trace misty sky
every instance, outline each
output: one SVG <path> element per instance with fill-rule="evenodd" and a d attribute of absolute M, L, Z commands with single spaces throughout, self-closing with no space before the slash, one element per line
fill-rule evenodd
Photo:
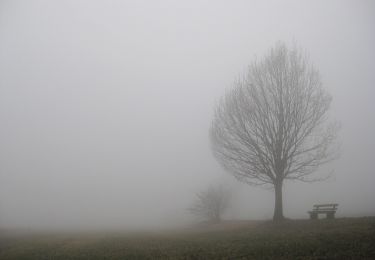
<path fill-rule="evenodd" d="M 309 52 L 310 59 L 321 73 L 323 84 L 333 97 L 331 115 L 342 123 L 340 138 L 342 145 L 340 159 L 320 170 L 322 174 L 334 171 L 332 178 L 325 182 L 316 184 L 286 183 L 284 196 L 285 216 L 304 219 L 314 203 L 339 202 L 338 216 L 347 216 L 375 214 L 375 174 L 374 170 L 375 148 L 375 50 L 375 3 L 371 1 L 178 1 L 76 1 L 25 1 L 0 0 L 0 227 L 126 227 L 163 225 L 192 219 L 185 210 L 194 198 L 194 193 L 206 188 L 211 183 L 226 183 L 233 191 L 233 203 L 226 218 L 259 219 L 273 217 L 273 192 L 240 184 L 220 167 L 211 154 L 208 133 L 215 103 L 254 59 L 262 56 L 279 40 L 291 45 L 296 44 Z"/>

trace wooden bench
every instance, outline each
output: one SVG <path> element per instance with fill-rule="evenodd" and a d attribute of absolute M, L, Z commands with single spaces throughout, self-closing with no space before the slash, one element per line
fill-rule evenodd
<path fill-rule="evenodd" d="M 313 210 L 308 212 L 310 215 L 310 219 L 318 219 L 318 214 L 326 214 L 326 218 L 329 219 L 333 219 L 335 218 L 335 214 L 337 210 L 338 204 L 315 204 L 317 205 L 313 205 Z"/>

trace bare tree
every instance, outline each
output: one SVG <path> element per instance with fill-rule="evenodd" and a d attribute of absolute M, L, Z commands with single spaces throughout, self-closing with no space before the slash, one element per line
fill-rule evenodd
<path fill-rule="evenodd" d="M 298 48 L 288 49 L 284 44 L 279 43 L 260 61 L 253 62 L 244 76 L 235 82 L 233 89 L 226 93 L 216 109 L 210 133 L 214 154 L 221 164 L 238 179 L 251 185 L 272 185 L 275 192 L 274 220 L 284 220 L 282 202 L 282 188 L 285 180 L 298 180 L 306 182 L 315 181 L 321 179 L 313 179 L 309 176 L 321 165 L 337 157 L 335 141 L 338 129 L 338 123 L 328 120 L 328 112 L 332 98 L 322 87 L 319 73 L 311 64 L 306 56 Z"/>
<path fill-rule="evenodd" d="M 210 221 L 215 222 L 219 222 L 222 215 L 229 205 L 229 201 L 230 195 L 229 191 L 223 188 L 223 186 L 210 186 L 207 190 L 200 192 L 196 194 L 196 200 L 193 205 L 193 206 L 188 209 L 192 214 L 202 217 Z"/>

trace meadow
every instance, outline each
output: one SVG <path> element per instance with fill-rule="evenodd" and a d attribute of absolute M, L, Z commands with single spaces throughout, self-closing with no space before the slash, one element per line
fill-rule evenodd
<path fill-rule="evenodd" d="M 151 232 L 80 232 L 18 233 L 2 230 L 0 237 L 0 259 L 114 259 L 375 259 L 375 217 L 365 217 L 361 218 L 343 218 L 331 220 L 289 220 L 279 223 L 274 223 L 270 221 L 225 221 L 219 224 L 203 224 L 185 229 Z"/>

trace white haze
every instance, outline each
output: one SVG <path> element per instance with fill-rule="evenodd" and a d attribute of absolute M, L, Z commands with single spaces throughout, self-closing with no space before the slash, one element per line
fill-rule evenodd
<path fill-rule="evenodd" d="M 35 1 L 2 1 L 0 5 L 0 228 L 140 228 L 176 225 L 193 221 L 186 209 L 193 201 L 195 192 L 202 190 L 212 183 L 226 183 L 233 191 L 233 203 L 225 218 L 244 219 L 271 219 L 273 210 L 273 191 L 240 184 L 220 167 L 211 154 L 208 133 L 215 103 L 236 78 L 256 56 L 261 57 L 279 40 L 291 45 L 296 44 L 308 51 L 311 60 L 320 71 L 324 85 L 333 96 L 332 115 L 342 123 L 340 138 L 342 145 L 340 159 L 320 170 L 323 174 L 334 170 L 333 177 L 326 182 L 311 184 L 287 183 L 284 190 L 285 216 L 293 218 L 307 218 L 307 212 L 315 202 L 339 202 L 338 217 L 375 215 L 374 189 L 375 111 L 375 5 L 373 1 L 138 1 Z"/>

